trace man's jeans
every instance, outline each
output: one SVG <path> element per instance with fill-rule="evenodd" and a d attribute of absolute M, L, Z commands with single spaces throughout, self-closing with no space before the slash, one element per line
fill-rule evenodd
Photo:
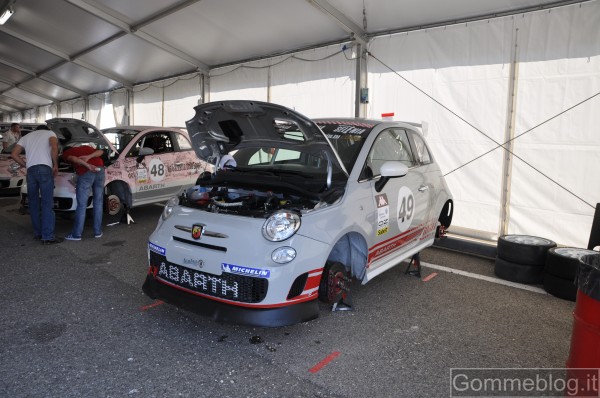
<path fill-rule="evenodd" d="M 87 204 L 90 192 L 92 190 L 93 198 L 93 229 L 96 236 L 102 234 L 102 224 L 103 210 L 104 192 L 105 172 L 103 167 L 100 172 L 95 172 L 89 171 L 78 177 L 76 185 L 76 196 L 77 204 L 74 225 L 71 233 L 72 237 L 81 238 L 84 226 Z"/>
<path fill-rule="evenodd" d="M 55 226 L 55 214 L 53 208 L 53 200 L 54 180 L 52 168 L 46 165 L 34 165 L 27 168 L 27 185 L 30 214 L 35 237 L 41 237 L 42 240 L 55 240 L 54 232 Z"/>

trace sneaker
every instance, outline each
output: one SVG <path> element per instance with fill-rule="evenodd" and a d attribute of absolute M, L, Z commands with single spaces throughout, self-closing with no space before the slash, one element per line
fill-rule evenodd
<path fill-rule="evenodd" d="M 68 235 L 64 237 L 65 240 L 74 241 L 80 241 L 81 239 L 81 237 L 76 237 L 71 234 Z"/>
<path fill-rule="evenodd" d="M 94 237 L 96 238 L 100 238 L 104 235 L 103 234 L 101 231 L 99 234 L 95 234 Z"/>
<path fill-rule="evenodd" d="M 51 240 L 41 240 L 41 242 L 43 245 L 56 244 L 63 242 L 63 238 L 55 238 Z"/>

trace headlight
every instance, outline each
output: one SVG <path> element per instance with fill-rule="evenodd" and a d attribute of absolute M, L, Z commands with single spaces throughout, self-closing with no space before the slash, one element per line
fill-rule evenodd
<path fill-rule="evenodd" d="M 175 206 L 179 205 L 179 197 L 176 196 L 169 199 L 165 206 L 163 210 L 162 217 L 163 221 L 170 217 Z"/>
<path fill-rule="evenodd" d="M 299 229 L 301 222 L 300 218 L 298 214 L 284 211 L 274 213 L 264 222 L 262 229 L 262 233 L 266 240 L 277 242 L 290 238 Z"/>
<path fill-rule="evenodd" d="M 275 262 L 279 264 L 283 264 L 291 262 L 296 256 L 296 250 L 291 247 L 287 246 L 285 247 L 281 247 L 272 252 L 271 258 Z"/>

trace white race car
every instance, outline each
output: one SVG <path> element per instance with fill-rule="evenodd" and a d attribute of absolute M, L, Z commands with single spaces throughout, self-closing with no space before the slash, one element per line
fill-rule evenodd
<path fill-rule="evenodd" d="M 289 109 L 273 104 L 248 101 L 225 101 L 196 106 L 196 116 L 186 123 L 197 156 L 216 166 L 217 172 L 203 174 L 198 184 L 168 202 L 156 229 L 149 238 L 149 268 L 143 289 L 148 296 L 208 315 L 218 320 L 258 326 L 281 326 L 309 320 L 318 316 L 318 299 L 332 304 L 340 302 L 349 289 L 351 277 L 365 283 L 427 247 L 451 225 L 453 201 L 440 170 L 426 144 L 418 126 L 408 123 L 358 119 L 333 119 L 312 120 Z"/>

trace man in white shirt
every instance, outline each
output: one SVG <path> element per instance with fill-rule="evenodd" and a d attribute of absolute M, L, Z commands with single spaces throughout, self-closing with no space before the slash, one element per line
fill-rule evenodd
<path fill-rule="evenodd" d="M 19 123 L 12 123 L 9 130 L 4 133 L 2 140 L 2 152 L 9 152 L 12 150 L 12 146 L 18 142 L 21 137 L 21 128 Z"/>
<path fill-rule="evenodd" d="M 54 176 L 58 175 L 58 140 L 56 134 L 43 125 L 39 125 L 35 131 L 21 138 L 16 144 L 10 155 L 20 166 L 27 167 L 27 183 L 29 206 L 29 210 L 34 231 L 34 239 L 40 239 L 43 244 L 51 244 L 60 243 L 63 239 L 55 237 L 55 217 L 53 206 Z M 20 156 L 24 149 L 26 153 L 26 164 Z"/>

